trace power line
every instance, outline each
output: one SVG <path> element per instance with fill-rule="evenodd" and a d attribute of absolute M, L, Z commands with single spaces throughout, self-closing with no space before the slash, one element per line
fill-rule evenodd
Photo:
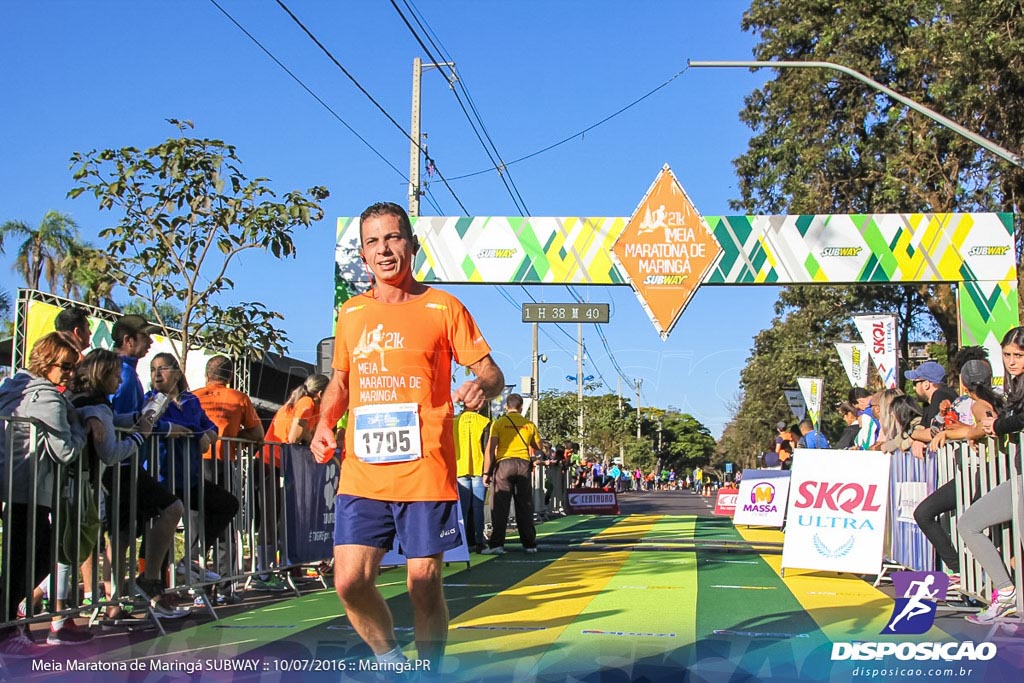
<path fill-rule="evenodd" d="M 524 215 L 530 215 L 523 199 L 510 173 L 486 127 L 463 79 L 457 78 L 453 69 L 449 81 L 458 84 L 466 96 L 480 129 L 490 144 L 490 149 L 482 138 L 473 117 L 471 117 L 457 91 L 453 89 L 453 93 L 476 136 L 501 178 L 513 201 Z M 408 0 L 402 0 L 411 15 L 434 49 L 448 62 L 454 61 L 440 43 L 440 39 L 435 40 L 425 18 L 421 18 L 418 13 Z M 390 0 L 391 4 L 430 60 L 441 68 L 443 60 L 436 58 L 394 0 Z M 597 331 L 613 365 L 621 376 L 629 382 L 620 368 L 600 327 Z M 569 286 L 567 288 L 577 301 L 582 303 L 582 298 Z M 561 327 L 557 326 L 560 332 L 574 342 L 572 335 Z M 536 301 L 525 287 L 520 286 L 531 300 Z M 606 386 L 607 382 L 595 366 L 597 372 Z M 633 103 L 634 104 L 651 95 L 657 89 Z M 663 87 L 672 81 L 674 77 L 658 88 Z M 495 163 L 494 155 L 498 157 L 499 163 Z"/>
<path fill-rule="evenodd" d="M 282 0 L 275 0 L 278 4 L 300 28 L 342 72 L 370 101 L 402 134 L 405 138 L 410 140 L 433 166 L 436 173 L 466 216 L 469 212 L 458 197 L 438 167 L 437 162 L 428 155 L 418 140 L 414 140 L 411 136 L 391 115 L 362 85 L 319 40 L 287 6 Z"/>
<path fill-rule="evenodd" d="M 451 181 L 472 177 L 497 170 L 507 170 L 508 166 L 524 161 L 549 151 L 583 135 L 625 112 L 669 85 L 689 69 L 688 65 L 660 85 L 615 112 L 595 123 L 557 142 L 506 163 L 500 168 L 493 167 L 470 173 L 452 177 Z"/>
<path fill-rule="evenodd" d="M 358 139 L 408 183 L 408 178 L 368 141 L 349 124 L 294 73 L 286 66 L 266 47 L 246 29 L 215 0 L 209 0 L 215 7 L 283 70 L 302 88 Z"/>
<path fill-rule="evenodd" d="M 463 102 L 457 89 L 453 88 L 452 92 L 477 139 L 480 143 L 492 164 L 499 168 L 504 166 L 501 156 L 489 135 L 478 113 L 474 108 L 480 128 L 490 143 L 490 148 L 485 142 L 476 123 Z M 424 42 L 419 33 L 412 25 L 394 0 L 390 0 L 392 6 L 431 62 L 441 67 L 441 60 L 434 55 Z M 529 215 L 529 211 L 510 174 L 498 172 L 502 182 L 517 208 L 524 215 Z M 466 93 L 469 100 L 468 92 L 461 79 L 455 78 L 454 82 Z M 422 30 L 426 32 L 419 20 L 406 1 L 407 7 Z M 440 50 L 428 34 L 427 38 L 436 49 Z"/>

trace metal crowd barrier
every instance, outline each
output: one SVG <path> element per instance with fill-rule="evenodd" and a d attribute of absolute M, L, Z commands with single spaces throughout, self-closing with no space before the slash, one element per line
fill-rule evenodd
<path fill-rule="evenodd" d="M 895 566 L 918 571 L 931 571 L 934 567 L 934 549 L 913 518 L 913 510 L 918 502 L 940 486 L 935 458 L 918 459 L 910 451 L 896 451 L 891 454 L 888 521 L 886 542 L 888 567 Z M 909 487 L 924 484 L 924 495 L 908 500 Z"/>
<path fill-rule="evenodd" d="M 1024 434 L 1012 434 L 1004 446 L 993 439 L 978 443 L 972 448 L 965 442 L 949 442 L 939 453 L 938 464 L 940 484 L 954 479 L 956 483 L 956 509 L 950 516 L 951 539 L 958 550 L 960 561 L 960 592 L 987 604 L 991 601 L 994 587 L 990 578 L 968 548 L 961 540 L 957 531 L 957 521 L 969 506 L 1007 479 L 1011 479 L 1011 510 L 1007 510 L 1009 522 L 989 529 L 989 533 L 1013 579 L 1017 597 L 1017 619 L 1003 620 L 1020 622 L 1024 612 L 1024 577 L 1021 564 L 1024 560 L 1024 542 L 1021 537 L 1024 530 L 1024 515 L 1021 474 L 1021 457 L 1024 452 Z"/>
<path fill-rule="evenodd" d="M 304 513 L 321 515 L 317 522 L 333 521 L 333 490 L 337 486 L 338 466 L 313 465 L 308 449 L 275 443 L 258 443 L 222 438 L 214 446 L 220 458 L 204 460 L 199 474 L 207 481 L 219 484 L 238 501 L 238 509 L 215 545 L 202 524 L 210 508 L 206 490 L 187 468 L 181 473 L 182 489 L 174 492 L 179 455 L 185 463 L 202 455 L 192 452 L 192 438 L 165 438 L 168 465 L 167 480 L 162 484 L 182 501 L 185 512 L 177 527 L 184 543 L 173 542 L 159 573 L 166 587 L 161 595 L 189 597 L 189 604 L 215 618 L 215 594 L 252 588 L 260 576 L 279 576 L 288 590 L 299 595 L 289 569 L 306 565 L 319 566 L 331 559 L 333 539 L 318 531 L 315 545 L 290 536 L 290 527 L 304 531 L 317 525 L 302 525 Z M 34 549 L 43 539 L 34 516 L 28 516 L 23 540 L 25 566 L 11 566 L 13 505 L 4 505 L 2 542 L 0 546 L 0 627 L 43 621 L 59 615 L 89 615 L 94 622 L 109 607 L 139 604 L 135 576 L 143 574 L 144 545 L 150 527 L 138 528 L 138 471 L 157 472 L 161 437 L 150 436 L 135 456 L 113 466 L 102 465 L 90 476 L 83 471 L 85 460 L 80 456 L 64 468 L 51 460 L 55 485 L 48 515 L 52 531 L 49 538 L 49 577 L 44 583 L 52 601 L 67 594 L 63 609 L 40 613 L 33 596 L 37 585 Z M 83 558 L 81 532 L 72 534 L 71 547 L 64 547 L 71 569 L 58 570 L 58 552 L 68 516 L 80 521 L 90 501 L 105 520 L 92 533 L 91 541 L 96 550 Z M 13 421 L 29 422 L 34 449 L 26 464 L 31 468 L 31 481 L 38 481 L 44 450 L 43 433 L 31 419 L 0 417 L 6 454 L 12 453 L 13 432 L 5 427 Z M 142 608 L 162 632 L 161 619 L 180 615 L 142 599 Z M 2 500 L 12 500 L 14 458 L 4 458 Z M 24 595 L 11 595 L 12 572 L 26 572 Z M 90 585 L 80 586 L 78 576 L 83 562 L 93 569 Z M 302 467 L 318 468 L 305 482 L 285 482 L 286 468 L 293 478 L 302 479 Z M 112 594 L 104 598 L 104 574 L 113 578 Z M 29 511 L 39 506 L 34 485 L 29 493 Z M 82 589 L 95 597 L 91 605 L 82 605 Z M 128 491 L 123 488 L 120 468 L 128 468 Z M 118 501 L 128 495 L 127 515 L 123 515 Z M 103 486 L 104 469 L 113 468 L 107 488 Z M 25 599 L 26 615 L 17 617 L 17 606 Z M 293 505 L 286 504 L 285 486 L 290 485 Z M 73 503 L 62 507 L 60 498 L 69 498 Z M 72 576 L 68 586 L 57 577 Z M 107 546 L 124 552 L 104 553 Z M 316 577 L 326 587 L 321 570 Z M 69 496 L 77 485 L 78 496 Z M 204 549 L 214 546 L 209 557 Z M 219 576 L 205 575 L 211 569 Z M 321 471 L 330 472 L 326 481 Z M 322 556 L 309 556 L 322 550 Z"/>

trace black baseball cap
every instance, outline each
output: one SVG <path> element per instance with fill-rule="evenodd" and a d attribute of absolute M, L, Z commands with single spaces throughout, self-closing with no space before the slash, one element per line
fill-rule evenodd
<path fill-rule="evenodd" d="M 150 323 L 143 316 L 132 314 L 128 314 L 123 316 L 116 321 L 112 327 L 111 334 L 115 345 L 119 347 L 125 336 L 132 337 L 140 333 L 150 334 L 162 331 L 160 326 Z"/>

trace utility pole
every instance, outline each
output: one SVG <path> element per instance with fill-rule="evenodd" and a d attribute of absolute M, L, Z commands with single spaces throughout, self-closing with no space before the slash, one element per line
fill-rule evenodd
<path fill-rule="evenodd" d="M 533 400 L 531 406 L 531 420 L 535 425 L 539 425 L 539 365 L 540 359 L 538 345 L 538 335 L 539 327 L 538 323 L 532 323 L 532 388 Z"/>
<path fill-rule="evenodd" d="M 637 407 L 637 439 L 641 439 L 641 392 L 642 378 L 638 378 L 636 381 Z"/>
<path fill-rule="evenodd" d="M 578 429 L 580 448 L 582 454 L 583 446 L 584 423 L 583 416 L 583 332 L 582 323 L 578 323 L 577 373 L 578 395 Z"/>
<path fill-rule="evenodd" d="M 450 62 L 423 64 L 421 58 L 417 57 L 413 60 L 412 96 L 412 107 L 410 133 L 410 163 L 408 197 L 408 212 L 411 217 L 419 216 L 420 196 L 420 179 L 421 133 L 420 129 L 421 87 L 422 70 L 447 66 L 453 70 L 448 80 L 451 88 L 456 78 L 454 70 L 455 64 Z"/>

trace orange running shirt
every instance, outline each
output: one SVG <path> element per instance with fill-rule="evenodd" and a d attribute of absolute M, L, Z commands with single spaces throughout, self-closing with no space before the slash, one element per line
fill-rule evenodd
<path fill-rule="evenodd" d="M 208 385 L 191 392 L 198 398 L 203 410 L 218 429 L 219 436 L 232 438 L 237 437 L 242 427 L 247 429 L 261 425 L 260 420 L 250 399 L 246 394 L 223 385 Z M 203 454 L 204 459 L 211 459 L 211 448 Z M 222 459 L 222 448 L 217 448 L 217 459 Z M 230 458 L 234 458 L 233 450 Z"/>
<path fill-rule="evenodd" d="M 292 407 L 284 406 L 276 413 L 266 437 L 266 441 L 286 443 L 293 420 L 297 418 L 305 421 L 306 429 L 315 430 L 319 417 L 319 412 L 315 402 L 310 396 L 303 396 Z"/>
<path fill-rule="evenodd" d="M 453 431 L 453 407 L 451 399 L 452 361 L 468 367 L 486 357 L 491 351 L 471 315 L 455 297 L 441 290 L 429 288 L 425 293 L 405 302 L 394 304 L 378 302 L 371 292 L 351 298 L 339 309 L 333 368 L 349 374 L 349 415 L 364 406 L 385 406 L 404 403 L 417 404 L 422 458 L 413 461 L 373 464 L 361 461 L 355 454 L 356 422 L 351 416 L 346 434 L 339 493 L 392 502 L 458 500 Z"/>
<path fill-rule="evenodd" d="M 265 442 L 287 443 L 289 434 L 293 420 L 297 418 L 304 420 L 306 429 L 311 431 L 315 429 L 319 419 L 319 407 L 312 397 L 303 396 L 292 407 L 283 406 L 277 411 L 265 438 Z M 264 459 L 268 458 L 268 453 L 272 451 L 274 455 L 275 466 L 280 467 L 280 447 L 269 447 L 264 450 Z"/>

